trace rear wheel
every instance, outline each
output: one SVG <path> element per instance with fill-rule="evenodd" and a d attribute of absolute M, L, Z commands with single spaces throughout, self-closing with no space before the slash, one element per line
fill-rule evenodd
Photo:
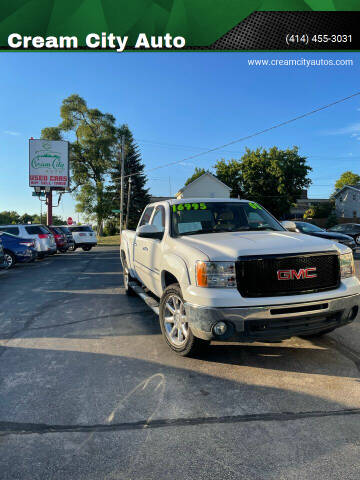
<path fill-rule="evenodd" d="M 7 250 L 5 250 L 4 253 L 5 260 L 7 264 L 7 268 L 13 268 L 16 262 L 16 259 L 13 253 Z"/>
<path fill-rule="evenodd" d="M 133 290 L 129 284 L 130 282 L 134 281 L 133 277 L 130 274 L 125 260 L 123 260 L 123 277 L 124 287 L 126 295 L 131 296 L 136 296 L 136 294 Z"/>
<path fill-rule="evenodd" d="M 92 248 L 92 246 L 84 246 L 82 247 L 83 251 L 90 251 Z"/>
<path fill-rule="evenodd" d="M 210 343 L 198 338 L 193 335 L 189 326 L 181 290 L 179 284 L 172 284 L 165 290 L 160 302 L 160 308 L 159 317 L 161 330 L 166 343 L 173 351 L 182 356 L 191 356 L 200 351 L 204 347 Z"/>

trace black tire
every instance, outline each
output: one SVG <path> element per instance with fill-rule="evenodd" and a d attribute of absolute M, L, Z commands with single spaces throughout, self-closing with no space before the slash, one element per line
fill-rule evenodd
<path fill-rule="evenodd" d="M 123 257 L 123 279 L 125 294 L 128 296 L 133 297 L 137 295 L 129 285 L 129 282 L 134 281 L 135 281 L 133 277 L 130 275 L 126 262 L 126 261 Z"/>
<path fill-rule="evenodd" d="M 200 352 L 203 348 L 207 346 L 210 342 L 198 338 L 194 336 L 187 322 L 179 318 L 186 316 L 183 304 L 184 302 L 180 286 L 177 284 L 172 284 L 166 288 L 160 300 L 159 315 L 160 326 L 164 340 L 171 350 L 181 356 L 192 356 Z M 168 306 L 174 299 L 180 299 L 182 303 L 178 303 L 178 307 L 177 311 L 179 316 L 177 320 L 185 330 L 186 334 L 184 334 L 182 328 L 177 328 L 175 322 L 166 322 L 164 317 L 168 318 L 165 314 L 169 307 Z M 172 335 L 170 334 L 174 329 L 177 330 L 177 335 Z M 165 324 L 173 325 L 173 327 L 169 333 L 169 328 Z M 171 306 L 176 307 L 174 302 Z M 181 334 L 179 338 L 179 330 Z M 180 340 L 183 336 L 183 341 Z M 177 344 L 176 341 L 176 337 L 177 336 Z"/>
<path fill-rule="evenodd" d="M 84 251 L 90 251 L 92 248 L 92 246 L 83 246 L 82 249 Z"/>
<path fill-rule="evenodd" d="M 59 248 L 58 251 L 60 253 L 66 253 L 67 252 L 67 248 Z"/>
<path fill-rule="evenodd" d="M 4 250 L 5 261 L 7 264 L 8 265 L 7 268 L 13 268 L 16 262 L 16 258 L 13 253 L 8 250 Z"/>
<path fill-rule="evenodd" d="M 333 327 L 316 333 L 310 334 L 301 335 L 301 337 L 306 338 L 319 338 L 335 330 L 336 328 L 337 327 Z"/>

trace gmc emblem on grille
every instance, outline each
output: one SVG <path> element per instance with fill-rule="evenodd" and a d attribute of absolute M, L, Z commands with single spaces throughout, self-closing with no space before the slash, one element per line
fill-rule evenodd
<path fill-rule="evenodd" d="M 277 279 L 280 280 L 306 279 L 312 278 L 316 278 L 317 276 L 316 271 L 316 267 L 310 267 L 312 268 L 308 268 L 304 269 L 302 268 L 297 271 L 293 269 L 282 270 L 278 270 L 277 273 Z"/>

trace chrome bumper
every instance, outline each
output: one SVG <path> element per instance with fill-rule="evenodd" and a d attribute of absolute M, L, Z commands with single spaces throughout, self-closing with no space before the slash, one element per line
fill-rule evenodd
<path fill-rule="evenodd" d="M 190 327 L 194 335 L 205 340 L 242 341 L 282 340 L 293 336 L 316 333 L 350 323 L 356 318 L 360 303 L 360 294 L 313 302 L 266 306 L 250 307 L 222 308 L 204 307 L 188 303 L 184 303 Z M 216 336 L 213 332 L 214 325 L 220 321 L 225 322 L 228 327 L 227 332 L 222 336 Z"/>

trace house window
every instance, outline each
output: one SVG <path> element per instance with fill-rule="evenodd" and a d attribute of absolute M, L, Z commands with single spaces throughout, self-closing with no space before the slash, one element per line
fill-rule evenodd
<path fill-rule="evenodd" d="M 341 197 L 339 197 L 339 202 L 342 202 L 343 200 L 343 198 Z"/>
<path fill-rule="evenodd" d="M 353 218 L 356 218 L 357 216 L 357 211 L 353 211 Z"/>
<path fill-rule="evenodd" d="M 353 200 L 354 200 L 358 199 L 356 198 L 356 194 L 353 194 Z"/>

